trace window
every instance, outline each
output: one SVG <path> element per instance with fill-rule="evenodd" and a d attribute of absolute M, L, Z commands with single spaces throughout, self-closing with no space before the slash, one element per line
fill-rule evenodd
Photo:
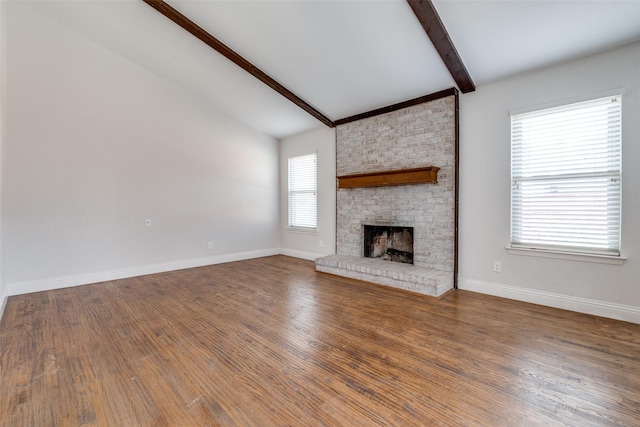
<path fill-rule="evenodd" d="M 551 108 L 511 115 L 512 164 L 511 217 L 511 246 L 515 248 L 543 249 L 592 254 L 620 256 L 621 170 L 621 94 L 600 98 Z"/>
<path fill-rule="evenodd" d="M 317 229 L 317 153 L 288 158 L 288 223 L 289 227 L 310 229 Z"/>

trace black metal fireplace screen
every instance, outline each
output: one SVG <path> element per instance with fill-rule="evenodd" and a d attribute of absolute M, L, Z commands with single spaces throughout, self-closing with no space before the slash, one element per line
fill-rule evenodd
<path fill-rule="evenodd" d="M 374 225 L 364 225 L 364 257 L 375 258 L 404 263 L 413 264 L 413 227 L 384 226 Z"/>

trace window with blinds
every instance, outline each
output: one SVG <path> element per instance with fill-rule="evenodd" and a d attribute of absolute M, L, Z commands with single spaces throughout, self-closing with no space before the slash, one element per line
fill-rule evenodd
<path fill-rule="evenodd" d="M 511 115 L 512 164 L 511 217 L 511 247 L 542 249 L 616 256 L 620 254 L 621 205 L 621 94 L 541 110 Z"/>
<path fill-rule="evenodd" d="M 288 158 L 288 226 L 294 228 L 317 229 L 317 152 L 305 155 Z"/>

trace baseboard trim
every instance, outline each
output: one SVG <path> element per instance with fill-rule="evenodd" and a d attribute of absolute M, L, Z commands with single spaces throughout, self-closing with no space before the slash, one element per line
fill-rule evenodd
<path fill-rule="evenodd" d="M 506 285 L 458 277 L 458 289 L 477 292 L 520 301 L 604 317 L 633 323 L 640 324 L 640 307 L 619 304 L 596 300 L 582 298 Z"/>
<path fill-rule="evenodd" d="M 4 293 L 0 298 L 0 320 L 1 322 L 2 318 L 6 304 L 8 299 L 8 295 L 4 295 Z"/>
<path fill-rule="evenodd" d="M 326 256 L 326 254 L 321 254 L 302 251 L 284 248 L 280 248 L 280 254 L 293 257 L 298 258 L 309 260 L 314 260 L 319 257 Z"/>
<path fill-rule="evenodd" d="M 205 266 L 268 256 L 277 255 L 281 253 L 279 248 L 271 248 L 262 250 L 220 255 L 209 257 L 155 264 L 125 269 L 74 276 L 68 276 L 42 280 L 8 284 L 7 288 L 9 296 L 18 295 L 27 293 L 45 291 L 121 279 L 145 275 Z"/>

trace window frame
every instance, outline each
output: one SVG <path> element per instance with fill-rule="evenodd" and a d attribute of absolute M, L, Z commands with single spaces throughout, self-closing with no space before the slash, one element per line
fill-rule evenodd
<path fill-rule="evenodd" d="M 287 157 L 287 183 L 288 187 L 287 192 L 287 230 L 292 231 L 311 233 L 317 232 L 318 226 L 318 155 L 317 151 Z M 292 223 L 292 216 L 294 213 L 292 209 L 292 196 L 313 194 L 315 203 L 314 221 L 316 225 L 300 225 L 304 221 Z M 308 188 L 297 190 L 292 190 L 292 164 L 297 160 L 302 161 L 307 157 L 313 157 L 313 163 L 315 167 L 313 173 L 313 182 Z"/>
<path fill-rule="evenodd" d="M 528 255 L 586 261 L 610 263 L 621 263 L 625 258 L 621 256 L 622 242 L 622 181 L 622 100 L 623 90 L 617 90 L 530 108 L 510 111 L 511 127 L 511 136 L 510 141 L 511 147 L 510 226 L 510 243 L 507 247 L 510 254 L 519 255 Z M 514 117 L 521 119 L 524 116 L 538 117 L 544 114 L 555 113 L 561 114 L 560 110 L 576 107 L 580 103 L 596 102 L 604 99 L 618 97 L 620 113 L 617 120 L 618 138 L 616 145 L 618 161 L 615 179 L 617 180 L 617 202 L 617 206 L 613 205 L 614 211 L 617 211 L 617 222 L 613 222 L 613 229 L 617 234 L 617 248 L 603 248 L 593 244 L 589 246 L 571 244 L 559 245 L 540 243 L 541 239 L 529 241 L 525 239 L 519 240 L 513 236 L 518 233 L 515 228 L 516 216 L 514 209 L 514 199 L 517 190 L 515 186 L 525 181 L 522 176 L 514 175 L 514 164 L 518 162 L 522 163 L 522 157 L 513 159 L 515 155 L 514 124 Z M 565 177 L 560 173 L 545 175 L 531 175 L 527 178 L 531 181 L 545 177 L 550 182 L 554 180 L 556 184 L 566 177 L 566 172 L 571 168 L 565 168 Z M 593 172 L 585 173 L 585 177 L 597 177 L 599 172 L 595 169 Z M 520 206 L 515 208 L 522 214 L 524 208 Z M 607 209 L 611 209 L 611 202 L 607 199 Z M 542 196 L 545 197 L 548 202 L 548 194 Z M 569 202 L 567 209 L 572 205 Z M 610 144 L 609 139 L 606 144 Z M 523 147 L 518 147 L 519 151 Z"/>

